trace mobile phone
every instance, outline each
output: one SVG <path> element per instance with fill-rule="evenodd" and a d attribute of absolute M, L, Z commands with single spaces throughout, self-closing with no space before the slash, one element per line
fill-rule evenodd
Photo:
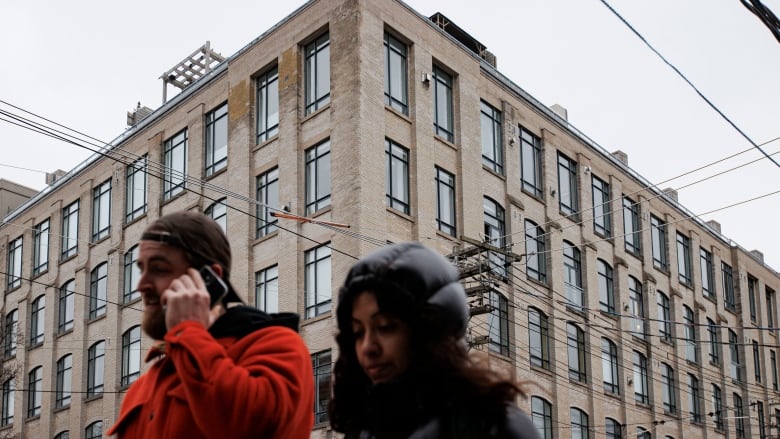
<path fill-rule="evenodd" d="M 219 304 L 228 292 L 228 288 L 226 284 L 208 265 L 204 265 L 199 271 L 210 296 L 210 307 L 213 308 L 218 302 Z"/>

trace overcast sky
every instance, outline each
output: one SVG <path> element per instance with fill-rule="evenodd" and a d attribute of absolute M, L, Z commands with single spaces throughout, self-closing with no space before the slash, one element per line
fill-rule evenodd
<path fill-rule="evenodd" d="M 600 0 L 411 0 L 406 2 L 426 17 L 440 11 L 496 54 L 499 71 L 546 105 L 559 104 L 568 109 L 569 122 L 609 151 L 622 150 L 628 154 L 630 167 L 661 188 L 679 188 L 679 199 L 692 213 L 721 222 L 723 234 L 746 249 L 763 251 L 767 263 L 780 271 L 780 193 L 732 207 L 736 203 L 780 191 L 780 169 L 766 159 L 726 172 L 763 156 L 638 39 Z M 155 109 L 162 99 L 161 74 L 209 40 L 214 50 L 228 57 L 304 3 L 236 0 L 173 2 L 141 0 L 121 4 L 99 0 L 3 0 L 0 5 L 0 99 L 109 142 L 125 130 L 126 112 L 140 103 Z M 608 0 L 611 5 L 694 84 L 756 144 L 780 137 L 780 45 L 762 23 L 736 0 Z M 22 129 L 0 120 L 0 176 L 36 189 L 44 188 L 44 173 L 60 168 L 67 171 L 89 156 L 90 152 Z M 741 155 L 682 178 L 667 180 L 750 148 Z M 780 16 L 780 0 L 764 0 L 764 4 Z M 769 155 L 780 150 L 780 140 L 762 146 Z M 682 188 L 687 185 L 722 172 L 725 174 Z"/>

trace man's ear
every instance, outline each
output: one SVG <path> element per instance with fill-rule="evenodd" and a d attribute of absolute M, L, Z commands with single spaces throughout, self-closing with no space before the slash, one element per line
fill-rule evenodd
<path fill-rule="evenodd" d="M 215 263 L 210 266 L 215 273 L 221 278 L 223 277 L 223 270 L 221 265 L 217 263 Z"/>

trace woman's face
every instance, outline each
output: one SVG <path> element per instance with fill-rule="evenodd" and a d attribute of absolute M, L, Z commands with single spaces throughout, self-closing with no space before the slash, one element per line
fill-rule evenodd
<path fill-rule="evenodd" d="M 399 319 L 383 313 L 378 306 L 375 294 L 370 291 L 364 291 L 358 295 L 353 303 L 352 314 L 352 329 L 355 341 L 355 351 L 359 364 L 372 382 L 377 383 L 388 381 L 398 376 L 408 368 L 409 358 L 410 331 L 408 325 Z"/>

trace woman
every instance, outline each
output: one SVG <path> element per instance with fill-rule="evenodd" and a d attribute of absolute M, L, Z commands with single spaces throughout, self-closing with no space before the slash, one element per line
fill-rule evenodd
<path fill-rule="evenodd" d="M 346 434 L 346 438 L 512 438 L 535 439 L 538 433 L 528 417 L 516 407 L 515 397 L 523 394 L 518 385 L 470 362 L 464 339 L 469 314 L 464 290 L 459 282 L 457 271 L 445 258 L 420 244 L 411 242 L 386 246 L 366 256 L 351 268 L 340 291 L 337 312 L 339 356 L 334 368 L 333 396 L 330 406 L 330 420 L 335 430 Z"/>

